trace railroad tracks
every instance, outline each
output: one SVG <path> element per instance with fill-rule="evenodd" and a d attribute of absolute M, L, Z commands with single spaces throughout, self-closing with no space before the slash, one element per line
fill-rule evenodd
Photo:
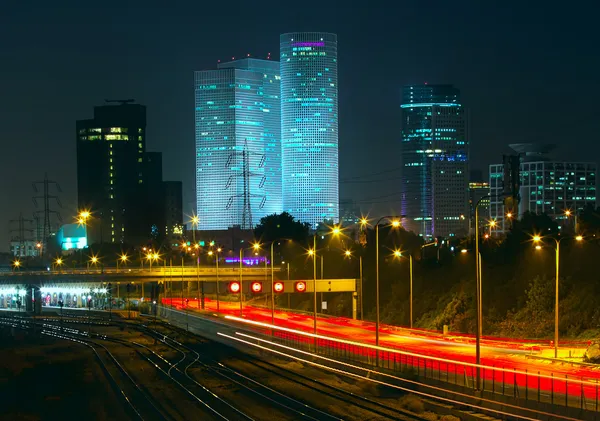
<path fill-rule="evenodd" d="M 347 419 L 342 415 L 354 406 L 360 413 L 368 413 L 370 419 L 375 415 L 394 420 L 406 420 L 415 418 L 395 415 L 390 407 L 386 413 L 380 409 L 374 410 L 358 404 L 349 396 L 327 394 L 290 376 L 282 377 L 280 373 L 261 369 L 260 373 L 254 372 L 257 366 L 251 372 L 241 371 L 219 362 L 206 352 L 200 352 L 171 337 L 171 332 L 182 334 L 173 330 L 166 334 L 142 325 L 114 322 L 138 330 L 169 349 L 172 355 L 168 358 L 163 353 L 139 342 L 113 338 L 106 335 L 93 333 L 89 337 L 87 331 L 77 329 L 73 323 L 65 323 L 47 318 L 35 322 L 24 318 L 19 320 L 1 320 L 0 323 L 6 323 L 25 329 L 35 328 L 42 334 L 80 344 L 91 349 L 116 393 L 121 396 L 133 419 L 153 420 L 200 419 L 251 420 L 259 419 L 280 420 L 336 420 Z M 177 397 L 161 394 L 148 380 L 139 374 L 140 370 L 123 356 L 122 348 L 126 348 L 146 363 L 145 371 L 154 370 L 165 382 L 169 382 L 179 390 Z M 296 389 L 294 396 L 276 389 L 260 379 L 276 375 L 288 383 L 286 389 Z M 309 404 L 310 399 L 302 399 L 297 395 L 305 395 L 309 391 L 313 394 L 313 400 L 324 401 L 322 405 L 316 406 Z M 319 407 L 339 407 L 337 415 Z M 350 419 L 367 419 L 366 415 L 357 415 Z M 81 319 L 81 328 L 85 329 L 86 320 Z M 197 405 L 195 409 L 190 408 L 190 401 Z M 169 330 L 165 324 L 162 329 Z M 181 411 L 187 405 L 187 411 Z"/>

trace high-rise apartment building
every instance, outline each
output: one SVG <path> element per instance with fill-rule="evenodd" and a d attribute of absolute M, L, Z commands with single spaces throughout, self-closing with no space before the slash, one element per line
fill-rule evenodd
<path fill-rule="evenodd" d="M 148 229 L 143 213 L 144 209 L 143 176 L 146 128 L 146 107 L 128 100 L 94 107 L 94 119 L 76 121 L 77 151 L 78 208 L 90 210 L 92 214 L 87 226 L 88 243 L 125 243 L 134 244 L 143 239 Z"/>
<path fill-rule="evenodd" d="M 404 227 L 424 237 L 466 235 L 468 230 L 469 198 L 468 194 L 469 184 L 468 162 L 469 140 L 467 114 L 460 100 L 460 91 L 451 85 L 429 85 L 412 85 L 403 87 L 401 104 L 402 114 L 402 156 L 403 160 L 402 177 L 401 205 Z"/>
<path fill-rule="evenodd" d="M 252 228 L 264 216 L 282 211 L 281 187 L 280 86 L 279 62 L 247 58 L 218 64 L 217 69 L 195 72 L 195 128 L 196 150 L 196 206 L 201 230 L 224 230 L 232 226 L 240 226 L 247 229 Z"/>
<path fill-rule="evenodd" d="M 553 145 L 541 144 L 514 144 L 509 146 L 520 156 L 519 180 L 520 184 L 519 190 L 520 200 L 516 217 L 520 217 L 526 212 L 540 214 L 544 213 L 558 222 L 560 227 L 568 224 L 565 212 L 569 210 L 572 216 L 576 215 L 588 205 L 596 206 L 597 194 L 597 164 L 588 162 L 568 162 L 551 159 L 548 154 L 554 149 Z M 501 234 L 510 229 L 510 220 L 505 216 L 504 201 L 503 164 L 492 164 L 490 168 L 489 180 L 491 199 L 490 206 L 490 218 L 496 221 L 496 233 Z"/>
<path fill-rule="evenodd" d="M 325 220 L 339 221 L 338 117 L 337 37 L 335 34 L 310 32 L 311 33 L 287 33 L 280 36 L 281 102 L 282 172 L 283 209 L 301 221 L 310 223 L 314 228 Z"/>

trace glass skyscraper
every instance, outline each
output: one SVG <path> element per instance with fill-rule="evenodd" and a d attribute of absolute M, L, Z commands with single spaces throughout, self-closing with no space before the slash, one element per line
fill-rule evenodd
<path fill-rule="evenodd" d="M 401 203 L 404 227 L 424 237 L 466 235 L 468 231 L 469 203 L 469 190 L 468 155 L 469 143 L 467 117 L 466 113 L 460 102 L 460 91 L 451 85 L 412 85 L 403 87 L 401 104 L 402 114 L 402 159 L 403 157 Z"/>
<path fill-rule="evenodd" d="M 339 216 L 338 120 L 337 38 L 334 33 L 288 33 L 280 36 L 281 105 L 282 173 L 283 209 L 301 221 L 310 223 L 313 228 L 326 219 L 338 222 Z"/>
<path fill-rule="evenodd" d="M 247 58 L 226 63 L 220 63 L 216 70 L 195 71 L 195 114 L 197 214 L 200 220 L 199 230 L 224 230 L 232 226 L 250 229 L 264 216 L 282 211 L 281 187 L 280 87 L 279 62 Z"/>

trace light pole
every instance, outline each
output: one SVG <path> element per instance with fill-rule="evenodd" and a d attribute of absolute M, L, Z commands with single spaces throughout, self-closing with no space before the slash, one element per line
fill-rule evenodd
<path fill-rule="evenodd" d="M 316 240 L 318 233 L 313 234 L 313 248 L 308 250 L 308 255 L 313 258 L 313 302 L 314 312 L 313 319 L 314 317 L 313 326 L 314 334 L 317 334 L 317 316 L 318 312 L 317 305 L 317 262 L 317 257 L 323 257 L 317 255 L 317 247 Z M 329 234 L 336 236 L 340 235 L 342 231 L 340 227 L 336 225 L 337 226 L 333 226 Z"/>
<path fill-rule="evenodd" d="M 199 260 L 200 260 L 199 256 L 200 254 L 199 245 L 195 243 L 194 245 L 196 261 L 197 265 L 196 266 L 197 280 L 198 302 L 200 303 L 200 307 L 203 311 L 205 307 L 204 296 L 204 282 L 201 284 L 199 276 Z"/>
<path fill-rule="evenodd" d="M 360 312 L 361 322 L 363 319 L 363 268 L 362 255 L 359 255 L 359 285 L 360 293 L 359 297 L 360 301 Z M 345 257 L 350 259 L 352 256 L 352 251 L 350 250 L 345 250 L 344 255 Z"/>
<path fill-rule="evenodd" d="M 218 248 L 216 253 L 211 250 L 207 252 L 209 256 L 215 255 L 216 273 L 216 292 L 217 310 L 215 311 L 219 312 L 220 308 L 219 295 L 219 264 L 218 266 L 219 257 L 218 253 L 220 253 L 222 248 Z"/>
<path fill-rule="evenodd" d="M 380 307 L 380 294 L 379 271 L 379 225 L 381 221 L 386 220 L 391 221 L 391 226 L 394 228 L 399 228 L 401 225 L 400 220 L 395 216 L 383 216 L 376 222 L 375 226 L 376 238 L 375 243 L 376 241 L 376 346 L 379 346 Z M 379 360 L 379 351 L 377 350 L 376 354 L 377 364 Z"/>
<path fill-rule="evenodd" d="M 481 390 L 481 370 L 479 366 L 481 362 L 481 347 L 482 325 L 482 284 L 480 263 L 479 240 L 480 242 L 479 227 L 480 226 L 479 219 L 479 206 L 481 202 L 490 198 L 490 195 L 485 195 L 478 200 L 475 206 L 475 250 L 476 272 L 476 310 L 477 315 L 476 320 L 476 363 L 477 367 L 476 372 L 476 390 Z"/>
<path fill-rule="evenodd" d="M 243 262 L 244 248 L 241 246 L 239 256 L 239 277 L 240 289 L 239 293 L 240 317 L 243 317 Z M 255 242 L 249 250 L 253 250 L 257 254 L 260 249 L 260 244 Z"/>
<path fill-rule="evenodd" d="M 316 273 L 317 269 L 316 268 L 316 260 L 317 256 L 316 251 L 316 233 L 313 237 L 313 248 L 308 250 L 308 255 L 313 258 L 313 311 L 314 309 L 313 326 L 314 334 L 317 335 L 317 285 L 316 278 L 317 280 Z M 316 337 L 315 342 L 316 344 Z"/>
<path fill-rule="evenodd" d="M 119 271 L 119 263 L 120 261 L 123 265 L 124 264 L 128 261 L 128 256 L 125 254 L 121 254 L 123 255 L 120 255 L 116 262 L 117 268 L 117 274 Z"/>
<path fill-rule="evenodd" d="M 583 236 L 579 235 L 574 236 L 576 237 L 563 237 L 559 239 L 552 237 L 555 242 L 555 268 L 556 272 L 555 281 L 555 321 L 554 344 L 554 357 L 558 359 L 559 324 L 559 277 L 560 255 L 560 244 L 564 239 L 569 238 L 575 239 L 578 243 L 579 242 L 583 241 Z M 537 244 L 536 249 L 541 249 L 540 243 L 542 242 L 542 237 L 536 234 L 533 238 L 533 242 Z"/>
<path fill-rule="evenodd" d="M 147 253 L 146 258 L 149 262 L 149 272 L 153 271 L 152 270 L 152 261 L 154 256 L 152 252 L 148 252 L 150 253 Z"/>
<path fill-rule="evenodd" d="M 275 305 L 274 292 L 275 294 L 274 287 L 274 247 L 275 243 L 284 240 L 292 241 L 288 238 L 280 238 L 275 240 L 271 241 L 270 247 L 271 273 L 271 324 L 274 325 L 275 323 L 274 313 Z M 261 246 L 258 242 L 253 245 L 254 250 L 257 251 L 259 250 Z M 287 267 L 288 273 L 288 282 L 289 280 L 289 262 Z M 265 258 L 265 267 L 267 267 L 267 263 Z"/>
<path fill-rule="evenodd" d="M 60 267 L 63 263 L 63 260 L 61 258 L 56 258 L 58 259 L 55 259 L 54 264 L 54 268 L 56 271 L 56 267 Z"/>
<path fill-rule="evenodd" d="M 99 258 L 97 256 L 93 255 L 92 255 L 89 260 L 88 263 L 88 272 L 89 270 L 89 264 L 91 263 L 92 265 L 97 267 L 98 261 L 99 263 Z"/>

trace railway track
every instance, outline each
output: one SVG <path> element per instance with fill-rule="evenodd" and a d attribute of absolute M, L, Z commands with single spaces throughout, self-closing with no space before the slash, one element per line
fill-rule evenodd
<path fill-rule="evenodd" d="M 374 416 L 386 419 L 402 421 L 420 419 L 413 414 L 396 407 L 392 407 L 376 401 L 328 384 L 315 379 L 311 379 L 292 370 L 288 370 L 274 364 L 265 362 L 254 357 L 246 355 L 242 356 L 247 362 L 243 368 L 235 368 L 231 365 L 220 362 L 215 354 L 205 352 L 198 364 L 203 368 L 202 373 L 209 371 L 215 372 L 244 387 L 261 394 L 263 398 L 281 401 L 288 410 L 292 410 L 296 415 L 295 420 L 300 416 L 307 419 L 346 419 L 343 415 L 348 413 L 350 408 L 359 412 L 350 419 L 366 419 Z M 294 391 L 293 396 L 289 393 L 283 394 L 271 386 L 256 379 L 266 379 L 275 377 L 279 380 L 283 380 L 289 384 L 285 389 Z M 161 324 L 161 327 L 181 336 L 194 339 L 194 335 L 172 325 Z M 322 409 L 308 405 L 305 401 L 305 396 L 319 396 Z M 161 335 L 169 342 L 173 342 L 190 352 L 196 351 L 163 333 L 155 331 L 157 335 Z M 333 407 L 344 408 L 343 414 L 337 415 L 328 413 L 323 409 Z"/>

